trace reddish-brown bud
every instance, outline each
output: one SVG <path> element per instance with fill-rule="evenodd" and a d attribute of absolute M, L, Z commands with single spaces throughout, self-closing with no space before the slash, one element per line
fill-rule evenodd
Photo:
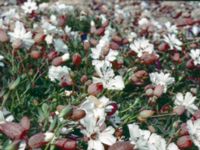
<path fill-rule="evenodd" d="M 70 118 L 74 121 L 77 121 L 83 118 L 84 116 L 85 118 L 86 112 L 83 110 L 79 109 L 75 109 L 75 111 L 74 109 Z"/>
<path fill-rule="evenodd" d="M 94 95 L 95 96 L 99 94 L 103 91 L 103 84 L 101 83 L 92 83 L 94 84 L 90 84 L 87 90 L 87 91 L 90 95 Z"/>
<path fill-rule="evenodd" d="M 21 120 L 20 123 L 22 127 L 23 127 L 25 131 L 28 131 L 30 128 L 30 121 L 28 117 L 24 116 Z"/>
<path fill-rule="evenodd" d="M 46 133 L 39 133 L 32 136 L 30 138 L 28 141 L 29 148 L 30 146 L 32 149 L 39 148 L 43 147 L 45 145 L 53 138 L 54 134 L 50 132 Z"/>
<path fill-rule="evenodd" d="M 58 52 L 56 51 L 51 51 L 47 56 L 49 61 L 50 60 L 51 60 L 58 56 Z"/>
<path fill-rule="evenodd" d="M 134 150 L 134 147 L 130 142 L 126 141 L 120 141 L 118 142 L 117 142 L 114 144 L 110 146 L 108 150 Z"/>
<path fill-rule="evenodd" d="M 182 123 L 181 126 L 179 133 L 179 137 L 180 136 L 188 135 L 189 134 L 188 131 L 187 124 L 186 123 Z"/>
<path fill-rule="evenodd" d="M 144 84 L 145 79 L 148 77 L 148 73 L 144 70 L 140 70 L 136 72 L 132 75 L 131 79 L 133 83 L 133 84 L 137 85 L 141 85 Z"/>
<path fill-rule="evenodd" d="M 177 146 L 181 149 L 191 148 L 193 144 L 191 138 L 190 140 L 190 136 L 186 135 L 186 136 L 179 137 L 177 141 Z"/>
<path fill-rule="evenodd" d="M 76 142 L 77 141 L 65 139 L 58 139 L 55 144 L 59 149 L 64 150 L 75 150 L 77 145 Z"/>
<path fill-rule="evenodd" d="M 38 59 L 41 57 L 41 52 L 36 50 L 32 50 L 34 51 L 31 51 L 30 55 L 32 58 L 37 60 Z"/>
<path fill-rule="evenodd" d="M 168 51 L 169 47 L 170 46 L 166 43 L 162 43 L 158 46 L 158 50 L 161 51 L 165 52 Z"/>
<path fill-rule="evenodd" d="M 174 108 L 173 111 L 175 113 L 180 116 L 181 115 L 185 112 L 185 107 L 183 106 L 178 106 Z"/>
<path fill-rule="evenodd" d="M 154 89 L 154 94 L 153 92 L 154 96 L 159 97 L 161 97 L 164 91 L 164 87 L 161 85 L 157 85 Z"/>
<path fill-rule="evenodd" d="M 0 124 L 0 132 L 4 134 L 11 139 L 19 139 L 23 138 L 24 134 L 25 129 L 24 131 L 24 129 L 20 124 L 12 122 L 5 122 L 7 123 Z"/>
<path fill-rule="evenodd" d="M 79 66 L 81 64 L 82 60 L 81 55 L 78 53 L 74 54 L 72 57 L 72 61 L 74 65 Z"/>
<path fill-rule="evenodd" d="M 145 53 L 140 57 L 141 62 L 146 65 L 149 65 L 155 63 L 155 62 L 158 58 L 159 57 L 155 54 L 151 54 Z"/>
<path fill-rule="evenodd" d="M 0 42 L 7 42 L 9 40 L 8 36 L 4 30 L 0 29 Z"/>

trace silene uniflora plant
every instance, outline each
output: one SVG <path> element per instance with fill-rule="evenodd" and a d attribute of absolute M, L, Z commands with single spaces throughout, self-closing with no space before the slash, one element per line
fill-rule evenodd
<path fill-rule="evenodd" d="M 1 5 L 0 22 L 0 149 L 5 150 L 200 150 L 200 94 L 199 90 L 200 78 L 200 2 L 145 1 L 119 0 L 112 1 L 96 0 L 89 0 L 79 5 L 69 5 L 66 1 L 49 1 L 20 0 L 16 1 L 7 1 Z"/>

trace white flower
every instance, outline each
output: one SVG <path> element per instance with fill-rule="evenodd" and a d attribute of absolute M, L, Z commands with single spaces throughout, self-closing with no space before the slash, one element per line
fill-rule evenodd
<path fill-rule="evenodd" d="M 105 61 L 106 60 L 110 62 L 114 61 L 114 59 L 115 61 L 119 53 L 117 50 L 114 50 L 110 49 L 108 53 L 105 57 Z"/>
<path fill-rule="evenodd" d="M 176 25 L 172 25 L 170 22 L 166 22 L 165 24 L 165 28 L 166 27 L 168 32 L 170 33 L 174 33 L 177 34 L 178 33 L 178 29 L 177 29 Z"/>
<path fill-rule="evenodd" d="M 0 67 L 4 67 L 4 63 L 2 62 L 1 62 L 4 58 L 1 54 L 0 56 Z"/>
<path fill-rule="evenodd" d="M 81 124 L 86 128 L 80 131 L 85 135 L 85 136 L 89 138 L 88 145 L 88 146 L 87 150 L 104 150 L 104 148 L 103 144 L 109 145 L 109 146 L 115 143 L 116 142 L 116 138 L 113 135 L 115 131 L 113 127 L 110 126 L 106 128 L 101 129 L 96 123 L 96 120 L 93 115 L 90 115 L 86 117 L 84 124 Z"/>
<path fill-rule="evenodd" d="M 53 36 L 49 34 L 45 37 L 45 40 L 47 44 L 52 44 L 53 42 Z"/>
<path fill-rule="evenodd" d="M 63 14 L 72 13 L 74 11 L 74 7 L 71 5 L 67 5 L 63 3 L 57 2 L 55 3 L 54 4 L 51 8 L 51 10 L 57 12 L 59 14 Z"/>
<path fill-rule="evenodd" d="M 68 46 L 64 43 L 62 39 L 55 39 L 53 40 L 54 44 L 53 42 L 54 46 L 54 47 L 56 51 L 65 53 L 68 52 Z"/>
<path fill-rule="evenodd" d="M 148 140 L 150 136 L 151 132 L 150 134 L 150 131 L 146 130 L 141 130 L 137 124 L 129 124 L 128 127 L 129 129 L 130 139 L 129 139 L 134 146 L 134 148 L 138 149 L 139 150 L 149 150 Z"/>
<path fill-rule="evenodd" d="M 135 32 L 130 32 L 129 34 L 128 32 L 127 38 L 129 42 L 132 42 L 135 37 L 136 39 L 137 35 Z"/>
<path fill-rule="evenodd" d="M 164 41 L 169 44 L 171 50 L 175 49 L 174 48 L 178 50 L 179 50 L 183 49 L 181 48 L 182 44 L 182 42 L 177 38 L 175 34 L 170 34 L 166 35 L 168 36 L 164 35 Z"/>
<path fill-rule="evenodd" d="M 190 52 L 190 57 L 192 58 L 195 65 L 200 65 L 200 49 L 195 49 L 197 50 L 192 49 Z"/>
<path fill-rule="evenodd" d="M 167 148 L 167 150 L 180 150 L 175 143 L 170 143 Z"/>
<path fill-rule="evenodd" d="M 69 68 L 66 66 L 50 66 L 48 74 L 48 76 L 52 82 L 55 82 L 56 80 L 61 81 L 61 80 L 64 76 L 69 75 L 70 68 Z"/>
<path fill-rule="evenodd" d="M 88 96 L 90 97 L 87 97 L 85 102 L 82 105 L 81 103 L 80 109 L 82 109 L 86 112 L 86 116 L 93 114 L 94 118 L 95 118 L 99 125 L 102 125 L 104 122 L 107 114 L 106 113 L 107 106 L 109 103 L 110 102 L 109 99 L 104 96 L 99 98 L 98 100 L 97 98 L 93 96 Z M 80 121 L 83 122 L 85 121 L 85 118 L 84 118 Z"/>
<path fill-rule="evenodd" d="M 151 82 L 155 85 L 162 85 L 164 88 L 164 92 L 167 92 L 167 86 L 170 85 L 175 82 L 175 81 L 174 77 L 170 77 L 170 75 L 171 74 L 167 73 L 166 74 L 162 72 L 158 73 L 159 72 L 152 72 L 154 73 L 150 73 L 150 78 Z"/>
<path fill-rule="evenodd" d="M 67 25 L 66 25 L 64 30 L 66 33 L 70 33 L 71 31 L 71 27 L 70 27 Z"/>
<path fill-rule="evenodd" d="M 196 36 L 199 34 L 200 30 L 199 26 L 193 26 L 192 29 L 192 33 Z"/>
<path fill-rule="evenodd" d="M 166 141 L 160 136 L 154 133 L 152 134 L 150 135 L 152 136 L 150 136 L 148 141 L 149 145 L 149 150 L 166 150 L 167 144 L 166 146 Z"/>
<path fill-rule="evenodd" d="M 0 124 L 6 122 L 4 121 L 8 122 L 12 122 L 14 120 L 14 116 L 8 111 L 4 108 L 1 110 L 0 111 Z"/>
<path fill-rule="evenodd" d="M 148 25 L 150 22 L 147 18 L 143 18 L 138 21 L 139 26 Z"/>
<path fill-rule="evenodd" d="M 198 110 L 198 108 L 194 103 L 194 102 L 196 98 L 197 97 L 193 96 L 190 92 L 187 92 L 185 95 L 185 97 L 182 93 L 178 93 L 176 94 L 175 105 L 178 106 L 184 106 L 187 111 L 192 114 L 194 114 L 194 112 Z"/>
<path fill-rule="evenodd" d="M 151 132 L 147 130 L 141 130 L 137 124 L 129 124 L 128 127 L 129 129 L 130 139 L 129 139 L 134 146 L 135 149 L 140 150 L 179 150 L 177 146 L 173 143 L 170 143 L 168 146 L 166 143 L 165 139 L 158 135 L 154 133 L 151 134 Z"/>
<path fill-rule="evenodd" d="M 100 59 L 100 57 L 103 53 L 103 49 L 109 44 L 111 37 L 111 36 L 114 31 L 110 26 L 108 27 L 107 27 L 104 35 L 99 41 L 99 42 L 96 46 L 95 48 L 91 48 L 91 57 L 94 59 Z"/>
<path fill-rule="evenodd" d="M 137 56 L 140 57 L 141 57 L 144 52 L 146 52 L 150 54 L 152 54 L 154 52 L 154 48 L 153 44 L 151 44 L 150 45 L 149 40 L 146 40 L 143 36 L 143 38 L 135 40 L 131 45 L 130 43 L 130 46 L 131 50 L 132 50 L 137 53 Z"/>
<path fill-rule="evenodd" d="M 33 0 L 29 0 L 22 5 L 22 9 L 23 9 L 25 13 L 29 14 L 36 10 L 37 10 L 38 7 L 37 6 L 36 2 L 32 1 Z"/>
<path fill-rule="evenodd" d="M 125 88 L 124 82 L 121 76 L 119 75 L 115 76 L 114 72 L 112 68 L 112 64 L 110 62 L 106 61 L 101 61 L 95 60 L 97 61 L 93 61 L 93 65 L 95 66 L 96 73 L 98 74 L 99 78 L 97 77 L 93 77 L 93 81 L 94 83 L 98 83 L 98 82 L 102 83 L 104 88 L 106 88 L 110 90 L 120 90 L 124 89 L 124 86 Z"/>
<path fill-rule="evenodd" d="M 188 120 L 187 122 L 187 126 L 189 134 L 193 142 L 198 148 L 199 150 L 200 148 L 200 119 L 193 121 L 192 120 Z"/>
<path fill-rule="evenodd" d="M 20 40 L 23 42 L 24 47 L 28 49 L 34 44 L 34 40 L 32 38 L 32 34 L 29 30 L 29 32 L 26 32 L 26 30 L 22 22 L 17 21 L 15 24 L 14 32 L 10 32 L 8 33 L 11 38 L 11 42 L 15 42 L 14 41 L 19 39 Z"/>

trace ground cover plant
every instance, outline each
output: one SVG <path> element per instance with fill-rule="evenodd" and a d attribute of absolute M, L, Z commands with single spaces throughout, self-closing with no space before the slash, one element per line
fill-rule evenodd
<path fill-rule="evenodd" d="M 200 2 L 139 1 L 119 0 L 108 1 L 94 0 L 74 5 L 65 1 L 54 2 L 50 1 L 20 0 L 16 1 L 7 1 L 1 5 L 0 22 L 0 150 L 23 150 L 28 149 L 33 150 L 89 150 L 200 150 L 200 94 L 199 90 L 200 78 Z"/>

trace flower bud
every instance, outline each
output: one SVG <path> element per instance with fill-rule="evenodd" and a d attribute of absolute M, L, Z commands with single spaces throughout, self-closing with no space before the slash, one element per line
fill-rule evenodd
<path fill-rule="evenodd" d="M 137 85 L 141 85 L 144 84 L 144 80 L 147 78 L 148 74 L 147 72 L 143 70 L 140 70 L 136 72 L 132 75 L 131 79 L 133 83 L 133 84 Z"/>
<path fill-rule="evenodd" d="M 88 79 L 87 75 L 83 75 L 80 80 L 82 83 L 85 83 Z"/>
<path fill-rule="evenodd" d="M 153 116 L 154 112 L 155 111 L 149 110 L 144 110 L 140 112 L 138 116 L 138 120 L 142 122 L 146 121 L 146 119 L 147 119 L 152 116 Z"/>
<path fill-rule="evenodd" d="M 51 51 L 47 56 L 48 60 L 51 60 L 58 56 L 58 52 L 56 51 Z"/>
<path fill-rule="evenodd" d="M 75 111 L 74 109 L 70 118 L 74 121 L 77 121 L 83 118 L 84 116 L 85 118 L 86 112 L 85 111 L 80 109 L 76 109 Z"/>
<path fill-rule="evenodd" d="M 169 113 L 171 106 L 168 104 L 166 104 L 162 106 L 160 112 L 163 113 Z"/>
<path fill-rule="evenodd" d="M 195 67 L 195 66 L 192 59 L 191 59 L 187 61 L 186 66 L 188 69 L 194 69 Z"/>
<path fill-rule="evenodd" d="M 22 45 L 22 41 L 19 39 L 17 39 L 13 41 L 12 44 L 13 49 L 19 49 Z"/>
<path fill-rule="evenodd" d="M 103 90 L 103 84 L 101 83 L 92 83 L 94 84 L 90 84 L 87 90 L 88 94 L 96 96 L 96 95 L 100 94 Z"/>
<path fill-rule="evenodd" d="M 193 144 L 191 138 L 190 140 L 190 136 L 186 135 L 186 136 L 179 137 L 177 141 L 177 146 L 181 149 L 191 148 Z"/>
<path fill-rule="evenodd" d="M 110 49 L 117 50 L 121 49 L 120 48 L 119 44 L 118 44 L 115 42 L 111 42 L 110 45 Z"/>
<path fill-rule="evenodd" d="M 35 50 L 31 51 L 30 55 L 32 58 L 37 60 L 38 59 L 41 57 L 41 53 L 39 51 Z"/>
<path fill-rule="evenodd" d="M 72 57 L 72 61 L 74 65 L 79 66 L 81 64 L 82 60 L 81 55 L 78 53 L 74 54 Z"/>
<path fill-rule="evenodd" d="M 89 41 L 87 41 L 85 40 L 83 44 L 85 52 L 86 51 L 88 51 L 90 47 L 90 45 Z"/>
<path fill-rule="evenodd" d="M 109 104 L 108 103 L 108 107 L 111 107 L 111 110 L 107 112 L 109 116 L 112 116 L 114 114 L 116 114 L 114 113 L 118 110 L 118 106 L 117 103 L 113 102 Z"/>
<path fill-rule="evenodd" d="M 166 43 L 162 43 L 158 46 L 158 50 L 161 51 L 165 52 L 170 48 L 168 44 Z"/>
<path fill-rule="evenodd" d="M 66 75 L 61 79 L 60 84 L 61 87 L 65 87 L 72 86 L 74 84 L 72 78 L 68 75 Z"/>
<path fill-rule="evenodd" d="M 36 33 L 36 36 L 35 34 L 34 39 L 35 43 L 42 43 L 40 42 L 44 41 L 45 37 L 45 34 L 43 33 Z"/>
<path fill-rule="evenodd" d="M 108 150 L 134 150 L 134 147 L 130 142 L 126 141 L 119 141 L 115 143 L 108 148 Z"/>
<path fill-rule="evenodd" d="M 200 110 L 198 110 L 193 114 L 192 119 L 195 120 L 200 119 Z"/>
<path fill-rule="evenodd" d="M 186 123 L 182 123 L 181 126 L 179 133 L 179 136 L 189 135 L 187 125 Z"/>
<path fill-rule="evenodd" d="M 121 44 L 122 42 L 122 38 L 120 36 L 116 35 L 115 35 L 113 37 L 112 35 L 112 40 L 118 44 Z"/>
<path fill-rule="evenodd" d="M 159 57 L 155 54 L 151 54 L 145 53 L 140 57 L 141 63 L 142 63 L 146 65 L 150 65 L 154 63 L 155 63 L 158 58 Z"/>
<path fill-rule="evenodd" d="M 0 29 L 0 42 L 7 42 L 9 40 L 8 36 L 4 30 Z"/>
<path fill-rule="evenodd" d="M 121 138 L 123 135 L 123 129 L 121 128 L 117 128 L 115 131 L 114 135 L 118 138 Z"/>
<path fill-rule="evenodd" d="M 24 131 L 25 131 L 24 129 L 20 124 L 12 122 L 5 122 L 7 123 L 0 124 L 0 132 L 4 134 L 11 139 L 21 139 L 24 135 Z"/>
<path fill-rule="evenodd" d="M 104 35 L 105 29 L 106 28 L 101 27 L 100 28 L 96 30 L 96 34 L 99 36 L 100 36 Z"/>
<path fill-rule="evenodd" d="M 72 140 L 64 139 L 59 139 L 57 140 L 56 140 L 55 144 L 59 149 L 64 150 L 76 150 L 76 145 L 77 147 L 76 141 Z"/>
<path fill-rule="evenodd" d="M 145 91 L 146 96 L 151 97 L 152 97 L 154 93 L 153 89 L 150 88 Z"/>
<path fill-rule="evenodd" d="M 28 141 L 28 145 L 33 149 L 40 148 L 45 145 L 53 139 L 54 135 L 55 134 L 51 132 L 48 132 L 44 133 L 38 133 L 30 137 Z"/>
<path fill-rule="evenodd" d="M 30 129 L 30 121 L 28 117 L 25 116 L 21 119 L 20 124 L 22 126 L 26 132 Z"/>
<path fill-rule="evenodd" d="M 64 26 L 66 21 L 66 17 L 64 16 L 59 16 L 58 19 L 58 26 L 64 27 L 62 26 Z"/>
<path fill-rule="evenodd" d="M 185 107 L 183 106 L 178 106 L 174 108 L 173 112 L 180 116 L 185 112 Z"/>
<path fill-rule="evenodd" d="M 52 62 L 52 65 L 57 66 L 62 65 L 65 61 L 69 59 L 69 54 L 67 53 L 63 55 L 58 57 L 54 58 Z"/>
<path fill-rule="evenodd" d="M 154 93 L 153 91 L 154 96 L 159 97 L 157 98 L 161 97 L 164 91 L 164 87 L 161 85 L 157 85 L 154 89 Z"/>
<path fill-rule="evenodd" d="M 174 62 L 181 63 L 181 61 L 180 54 L 178 53 L 174 53 L 174 54 L 171 58 Z"/>

